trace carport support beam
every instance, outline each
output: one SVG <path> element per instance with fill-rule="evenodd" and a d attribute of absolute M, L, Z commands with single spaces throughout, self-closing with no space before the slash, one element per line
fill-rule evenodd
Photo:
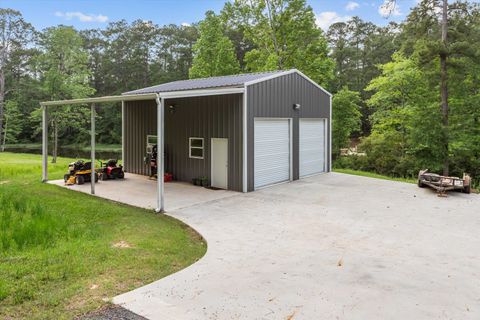
<path fill-rule="evenodd" d="M 47 182 L 48 180 L 48 107 L 46 106 L 42 106 L 42 182 Z"/>
<path fill-rule="evenodd" d="M 164 99 L 157 95 L 156 101 L 157 103 L 157 207 L 155 211 L 158 213 L 162 213 L 165 211 L 164 204 Z"/>
<path fill-rule="evenodd" d="M 121 134 L 122 154 L 121 152 L 122 160 L 122 164 L 125 172 L 125 103 L 123 100 L 121 103 L 121 116 L 122 120 L 121 126 L 122 130 Z"/>
<path fill-rule="evenodd" d="M 94 195 L 95 193 L 95 177 L 96 173 L 95 168 L 95 120 L 95 104 L 92 103 L 91 106 L 91 194 Z"/>

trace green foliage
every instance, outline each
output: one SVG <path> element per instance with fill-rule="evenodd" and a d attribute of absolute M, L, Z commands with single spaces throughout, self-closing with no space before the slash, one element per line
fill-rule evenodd
<path fill-rule="evenodd" d="M 20 12 L 12 9 L 0 8 L 0 151 L 3 151 L 4 145 L 6 141 L 4 134 L 7 125 L 5 101 L 10 100 L 9 95 L 14 95 L 19 93 L 12 89 L 12 87 L 18 90 L 14 84 L 18 84 L 22 83 L 22 74 L 32 71 L 28 66 L 31 56 L 34 51 L 27 48 L 32 42 L 34 31 L 33 27 L 24 20 Z M 9 134 L 10 140 L 16 138 L 17 132 L 15 135 Z M 10 123 L 13 125 L 14 120 L 10 119 Z"/>
<path fill-rule="evenodd" d="M 253 44 L 254 48 L 245 53 L 243 63 L 247 71 L 263 71 L 295 68 L 301 71 L 321 85 L 326 85 L 333 77 L 334 62 L 328 56 L 328 46 L 322 30 L 317 27 L 315 21 L 315 15 L 311 7 L 307 5 L 305 0 L 279 0 L 257 1 L 236 0 L 232 3 L 227 1 L 222 12 L 224 19 L 229 20 L 230 24 L 242 31 L 245 41 Z"/>
<path fill-rule="evenodd" d="M 391 174 L 399 176 L 409 176 L 423 168 L 438 169 L 441 162 L 441 150 L 439 136 L 441 131 L 440 110 L 437 105 L 431 103 L 438 97 L 438 93 L 429 91 L 428 80 L 415 61 L 406 58 L 400 54 L 393 55 L 393 61 L 381 66 L 382 75 L 372 80 L 366 90 L 375 92 L 368 101 L 368 106 L 375 110 L 371 117 L 372 125 L 372 134 L 363 140 L 361 147 L 366 151 L 370 166 L 373 170 L 382 174 Z"/>
<path fill-rule="evenodd" d="M 44 90 L 51 100 L 57 100 L 81 98 L 87 97 L 94 93 L 94 89 L 89 86 L 89 77 L 91 74 L 88 65 L 88 54 L 83 48 L 83 40 L 76 30 L 71 27 L 61 26 L 46 29 L 42 34 L 41 41 L 42 54 L 39 58 L 41 67 L 44 71 Z"/>
<path fill-rule="evenodd" d="M 44 70 L 42 83 L 44 91 L 50 100 L 58 100 L 82 98 L 90 96 L 95 92 L 94 88 L 90 87 L 89 78 L 91 73 L 88 67 L 88 54 L 83 48 L 83 40 L 77 31 L 71 27 L 60 26 L 46 29 L 42 34 L 41 39 L 41 43 L 42 53 L 39 58 L 39 65 Z M 77 133 L 86 133 L 88 117 L 88 109 L 75 106 L 67 106 L 59 108 L 50 108 L 49 113 L 49 120 L 54 143 L 53 161 L 56 161 L 59 137 L 70 135 Z M 36 109 L 32 114 L 32 119 L 40 123 L 40 110 Z"/>
<path fill-rule="evenodd" d="M 358 92 L 351 91 L 345 87 L 333 96 L 332 103 L 332 130 L 333 142 L 332 149 L 334 156 L 338 156 L 341 148 L 345 148 L 349 146 L 351 137 L 353 133 L 360 131 L 361 125 L 361 119 L 360 106 L 361 100 Z"/>
<path fill-rule="evenodd" d="M 367 135 L 370 133 L 371 125 L 369 117 L 373 110 L 367 107 L 366 102 L 370 97 L 371 93 L 365 89 L 371 80 L 380 75 L 379 65 L 389 62 L 393 53 L 398 49 L 399 45 L 397 40 L 398 36 L 398 25 L 392 22 L 384 27 L 377 26 L 370 22 L 366 22 L 356 16 L 345 22 L 340 22 L 332 24 L 328 29 L 327 36 L 331 51 L 330 56 L 335 62 L 335 76 L 329 84 L 329 87 L 332 92 L 338 92 L 342 87 L 346 86 L 350 89 L 360 93 L 361 100 L 360 105 L 360 110 L 362 114 L 362 134 Z"/>
<path fill-rule="evenodd" d="M 4 128 L 3 137 L 4 141 L 3 145 L 10 143 L 14 143 L 18 142 L 18 137 L 21 131 L 22 123 L 22 119 L 20 111 L 17 102 L 13 100 L 9 100 L 5 105 L 4 120 Z"/>
<path fill-rule="evenodd" d="M 192 66 L 189 72 L 190 78 L 203 78 L 208 77 L 234 74 L 238 73 L 240 69 L 238 61 L 236 57 L 233 44 L 228 37 L 224 35 L 224 26 L 220 17 L 215 15 L 214 11 L 208 11 L 204 20 L 199 25 L 199 30 L 200 36 L 193 48 L 194 56 Z"/>

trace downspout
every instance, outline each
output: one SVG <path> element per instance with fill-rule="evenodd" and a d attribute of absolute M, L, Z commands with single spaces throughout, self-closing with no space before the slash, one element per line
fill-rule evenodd
<path fill-rule="evenodd" d="M 157 113 L 157 208 L 154 210 L 158 213 L 165 213 L 164 200 L 164 98 L 160 97 L 160 95 L 156 93 Z"/>
<path fill-rule="evenodd" d="M 330 106 L 329 125 L 329 151 L 328 149 L 329 157 L 328 172 L 331 172 L 332 170 L 332 121 L 333 117 L 332 112 L 332 95 L 330 93 Z"/>
<path fill-rule="evenodd" d="M 242 177 L 242 190 L 244 193 L 248 192 L 248 173 L 247 171 L 248 165 L 247 150 L 248 152 L 247 145 L 247 132 L 248 128 L 247 123 L 248 125 L 247 103 L 247 87 L 248 86 L 244 85 L 243 102 L 243 112 L 242 117 L 243 115 L 242 131 L 243 137 L 242 135 L 243 145 L 243 154 L 242 160 L 243 164 Z"/>

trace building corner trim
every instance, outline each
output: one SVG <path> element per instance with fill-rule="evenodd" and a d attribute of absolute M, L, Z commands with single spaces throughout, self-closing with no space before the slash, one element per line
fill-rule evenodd
<path fill-rule="evenodd" d="M 242 174 L 242 190 L 244 193 L 248 192 L 248 159 L 247 154 L 248 150 L 247 146 L 248 140 L 248 132 L 247 134 L 248 126 L 248 110 L 247 105 L 248 107 L 247 96 L 247 87 L 245 84 L 244 88 L 243 99 L 243 121 L 242 125 L 243 127 L 242 131 L 243 135 L 242 141 L 243 139 L 242 167 L 243 165 Z"/>

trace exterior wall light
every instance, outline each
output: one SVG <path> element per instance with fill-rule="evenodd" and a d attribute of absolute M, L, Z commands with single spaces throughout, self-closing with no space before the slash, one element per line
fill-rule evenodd
<path fill-rule="evenodd" d="M 175 113 L 176 109 L 174 105 L 170 105 L 168 106 L 168 110 L 171 114 Z"/>
<path fill-rule="evenodd" d="M 299 110 L 301 107 L 301 105 L 299 104 L 294 104 L 293 107 L 294 110 Z"/>

